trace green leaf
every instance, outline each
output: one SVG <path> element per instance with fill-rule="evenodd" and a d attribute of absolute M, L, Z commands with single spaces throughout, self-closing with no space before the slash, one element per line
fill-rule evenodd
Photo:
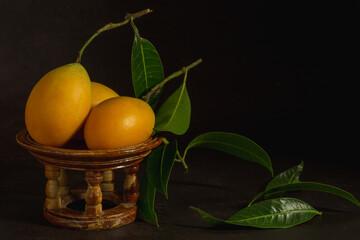
<path fill-rule="evenodd" d="M 159 225 L 156 213 L 155 213 L 154 209 L 156 190 L 155 186 L 149 181 L 147 175 L 145 174 L 140 184 L 139 195 L 138 204 L 138 208 L 140 216 L 143 220 L 153 224 L 159 227 Z"/>
<path fill-rule="evenodd" d="M 186 70 L 183 83 L 162 105 L 159 109 L 156 115 L 155 130 L 158 131 L 169 132 L 173 133 L 177 135 L 181 135 L 185 133 L 188 129 L 190 124 L 191 110 L 191 105 L 186 86 L 187 71 Z"/>
<path fill-rule="evenodd" d="M 209 148 L 225 152 L 248 161 L 260 164 L 268 169 L 273 176 L 273 171 L 271 162 L 270 158 L 266 152 L 259 146 L 251 140 L 243 136 L 237 134 L 225 132 L 209 132 L 198 136 L 190 142 L 185 150 L 183 158 L 185 158 L 188 150 L 192 148 L 198 147 L 202 147 Z"/>
<path fill-rule="evenodd" d="M 360 207 L 360 204 L 358 200 L 350 193 L 342 189 L 333 186 L 315 182 L 295 182 L 287 184 L 286 184 L 276 187 L 270 189 L 264 192 L 263 191 L 263 195 L 271 195 L 286 191 L 306 190 L 319 191 L 328 193 L 333 194 L 346 199 L 358 206 Z"/>
<path fill-rule="evenodd" d="M 178 142 L 174 141 L 170 143 L 157 148 L 152 151 L 147 160 L 146 168 L 146 172 L 149 180 L 156 188 L 156 189 L 162 193 L 167 197 L 167 189 L 168 183 L 170 176 L 171 171 L 173 167 L 175 157 L 177 149 L 177 143 Z"/>
<path fill-rule="evenodd" d="M 295 182 L 299 181 L 299 177 L 303 169 L 304 164 L 303 160 L 299 165 L 293 167 L 279 174 L 272 179 L 267 186 L 265 190 L 268 190 L 272 188 L 286 184 Z"/>
<path fill-rule="evenodd" d="M 195 207 L 189 207 L 199 213 L 205 222 L 214 226 L 220 224 L 228 224 L 261 228 L 287 228 L 307 221 L 311 219 L 316 215 L 322 214 L 308 204 L 298 199 L 292 198 L 278 198 L 263 201 L 241 210 L 227 220 L 222 220 L 214 217 Z"/>
<path fill-rule="evenodd" d="M 139 34 L 135 32 L 135 36 L 132 48 L 131 56 L 131 60 L 132 80 L 134 90 L 136 98 L 140 98 L 143 96 L 156 84 L 160 82 L 164 79 L 164 75 L 163 66 L 159 55 L 157 51 L 151 42 L 143 38 L 141 38 Z M 149 103 L 153 108 L 158 101 L 161 94 L 160 93 L 156 95 L 155 94 L 150 98 Z"/>
<path fill-rule="evenodd" d="M 265 190 L 266 191 L 279 186 L 290 183 L 297 182 L 299 181 L 299 178 L 301 173 L 303 169 L 304 163 L 302 160 L 300 164 L 289 169 L 279 174 L 272 179 L 267 186 Z M 268 198 L 282 197 L 285 192 L 282 192 L 277 195 L 270 195 L 272 196 Z"/>
<path fill-rule="evenodd" d="M 262 197 L 266 199 L 275 198 L 282 196 L 287 192 L 292 191 L 302 190 L 306 190 L 319 191 L 328 193 L 333 194 L 346 199 L 360 207 L 359 201 L 350 193 L 344 190 L 330 185 L 314 182 L 302 182 L 298 179 L 303 169 L 304 164 L 303 161 L 298 165 L 293 167 L 279 174 L 270 181 L 265 190 L 253 197 L 248 206 L 250 206 L 253 202 Z"/>

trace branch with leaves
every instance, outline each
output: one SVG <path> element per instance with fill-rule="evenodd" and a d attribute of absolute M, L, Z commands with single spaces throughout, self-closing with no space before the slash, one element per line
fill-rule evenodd
<path fill-rule="evenodd" d="M 78 64 L 79 62 L 80 64 L 82 55 L 86 47 L 91 43 L 93 39 L 99 35 L 100 33 L 113 29 L 123 26 L 127 24 L 134 19 L 141 17 L 147 14 L 152 12 L 153 11 L 149 9 L 145 9 L 136 13 L 127 13 L 124 21 L 117 23 L 109 23 L 95 32 L 85 43 L 81 49 L 80 49 L 78 57 L 76 61 Z"/>
<path fill-rule="evenodd" d="M 250 200 L 249 206 L 241 210 L 228 219 L 224 220 L 214 217 L 198 208 L 190 207 L 194 211 L 198 212 L 205 222 L 211 225 L 223 224 L 249 226 L 260 228 L 287 228 L 307 221 L 322 213 L 301 200 L 288 197 L 287 193 L 292 191 L 307 190 L 326 192 L 344 198 L 360 207 L 358 200 L 351 194 L 342 189 L 321 183 L 309 182 L 300 182 L 299 177 L 303 168 L 303 163 L 275 176 L 270 158 L 264 149 L 248 138 L 235 133 L 221 132 L 208 132 L 195 137 L 186 147 L 183 155 L 179 152 L 177 140 L 163 139 L 163 144 L 152 151 L 146 160 L 146 170 L 140 185 L 140 193 L 138 202 L 139 214 L 143 220 L 159 226 L 158 220 L 155 210 L 156 192 L 163 194 L 168 198 L 168 185 L 174 162 L 181 162 L 187 171 L 188 167 L 185 161 L 190 149 L 197 148 L 207 148 L 217 150 L 237 157 L 242 160 L 246 160 L 264 167 L 269 171 L 273 178 L 269 183 L 264 191 L 258 194 Z M 133 89 L 136 97 L 144 100 L 154 109 L 159 102 L 166 83 L 175 78 L 184 75 L 182 83 L 162 104 L 157 111 L 154 131 L 156 135 L 160 135 L 164 132 L 171 133 L 177 136 L 185 134 L 190 126 L 191 104 L 186 85 L 189 70 L 197 66 L 202 62 L 201 58 L 189 65 L 184 67 L 165 78 L 162 61 L 159 54 L 153 44 L 141 36 L 133 20 L 152 12 L 147 9 L 133 14 L 127 14 L 124 21 L 119 23 L 111 23 L 98 30 L 84 45 L 79 52 L 77 62 L 80 62 L 84 50 L 94 38 L 101 33 L 130 23 L 134 33 L 134 39 L 131 54 L 131 68 Z M 265 200 L 256 203 L 261 197 Z"/>
<path fill-rule="evenodd" d="M 151 96 L 159 94 L 160 91 L 165 84 L 172 79 L 177 77 L 188 72 L 191 68 L 195 67 L 202 62 L 202 60 L 201 58 L 189 65 L 180 69 L 179 71 L 175 72 L 167 77 L 159 83 L 157 84 L 153 87 L 151 89 L 147 94 L 142 97 L 145 100 L 143 101 L 149 102 Z"/>

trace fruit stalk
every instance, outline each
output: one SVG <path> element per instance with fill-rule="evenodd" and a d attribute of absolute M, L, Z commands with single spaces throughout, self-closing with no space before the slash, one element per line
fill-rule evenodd
<path fill-rule="evenodd" d="M 167 77 L 159 83 L 157 84 L 152 88 L 150 90 L 147 94 L 142 97 L 143 98 L 145 102 L 149 102 L 150 98 L 153 94 L 155 94 L 159 93 L 161 88 L 169 81 L 174 78 L 179 76 L 183 74 L 192 68 L 196 66 L 202 62 L 202 59 L 200 58 L 191 64 L 185 67 L 184 67 L 178 71 L 175 72 Z"/>
<path fill-rule="evenodd" d="M 106 25 L 98 30 L 88 39 L 80 50 L 79 53 L 76 63 L 80 63 L 82 55 L 86 47 L 91 43 L 93 39 L 101 33 L 105 31 L 120 27 L 121 26 L 123 26 L 130 22 L 131 19 L 136 19 L 153 11 L 149 9 L 145 9 L 136 13 L 127 13 L 125 16 L 125 20 L 119 23 L 110 23 Z"/>

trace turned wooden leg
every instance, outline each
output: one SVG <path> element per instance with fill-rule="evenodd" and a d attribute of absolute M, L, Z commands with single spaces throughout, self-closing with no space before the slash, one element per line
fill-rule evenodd
<path fill-rule="evenodd" d="M 113 179 L 114 181 L 114 175 L 113 170 L 107 170 L 103 172 L 103 180 L 101 184 L 101 189 L 103 193 L 109 193 L 114 192 L 114 184 Z"/>
<path fill-rule="evenodd" d="M 62 199 L 70 194 L 70 189 L 68 185 L 68 180 L 67 171 L 64 169 L 60 169 L 60 174 L 58 178 L 58 180 L 60 188 L 60 195 L 61 199 Z"/>
<path fill-rule="evenodd" d="M 88 187 L 86 193 L 85 199 L 86 203 L 85 208 L 85 213 L 88 215 L 96 216 L 101 214 L 102 212 L 102 194 L 101 190 L 100 185 L 103 179 L 103 172 L 95 171 L 85 172 L 85 179 L 88 184 Z"/>
<path fill-rule="evenodd" d="M 45 206 L 43 206 L 47 209 L 54 209 L 59 208 L 61 207 L 60 188 L 58 180 L 58 178 L 60 174 L 60 169 L 56 167 L 48 166 L 50 165 L 45 165 L 45 175 L 48 180 L 47 179 L 46 188 L 46 195 Z"/>
<path fill-rule="evenodd" d="M 139 165 L 138 164 L 125 169 L 124 169 L 126 174 L 125 177 L 123 185 L 123 198 L 124 202 L 136 204 L 137 201 L 139 196 L 139 184 L 137 178 L 136 173 L 139 169 Z"/>

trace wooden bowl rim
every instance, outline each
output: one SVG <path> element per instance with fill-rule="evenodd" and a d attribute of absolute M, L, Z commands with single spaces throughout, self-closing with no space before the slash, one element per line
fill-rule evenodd
<path fill-rule="evenodd" d="M 126 147 L 107 149 L 92 150 L 86 149 L 80 149 L 60 148 L 48 146 L 38 143 L 32 139 L 26 128 L 18 132 L 16 139 L 17 143 L 26 149 L 32 152 L 43 154 L 48 155 L 46 154 L 54 155 L 54 154 L 63 156 L 80 157 L 80 158 L 87 157 L 95 158 L 98 157 L 123 157 L 130 156 L 148 151 L 158 146 L 162 143 L 162 137 L 152 137 L 144 142 L 139 144 Z"/>

